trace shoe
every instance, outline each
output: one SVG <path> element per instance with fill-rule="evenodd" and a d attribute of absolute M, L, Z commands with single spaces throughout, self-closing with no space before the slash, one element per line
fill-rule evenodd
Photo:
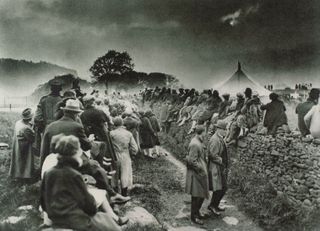
<path fill-rule="evenodd" d="M 198 218 L 191 218 L 191 221 L 196 224 L 199 225 L 204 225 L 204 222 Z"/>
<path fill-rule="evenodd" d="M 214 215 L 219 216 L 222 214 L 214 208 L 209 206 L 208 209 L 209 210 L 214 214 Z"/>
<path fill-rule="evenodd" d="M 117 222 L 119 226 L 122 226 L 128 223 L 129 219 L 130 218 L 124 217 L 119 217 L 118 221 Z"/>
<path fill-rule="evenodd" d="M 204 220 L 202 219 L 207 219 L 209 216 L 209 214 L 203 214 L 199 213 L 198 217 L 197 215 L 198 218 Z"/>
<path fill-rule="evenodd" d="M 123 204 L 129 201 L 130 199 L 131 201 L 131 197 L 127 196 L 126 197 L 119 194 L 116 194 L 116 195 L 110 198 L 111 203 L 114 204 Z"/>

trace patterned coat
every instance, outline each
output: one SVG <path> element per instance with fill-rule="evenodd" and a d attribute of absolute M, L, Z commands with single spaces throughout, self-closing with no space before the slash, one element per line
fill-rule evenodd
<path fill-rule="evenodd" d="M 25 179 L 33 177 L 34 169 L 34 159 L 32 151 L 32 143 L 34 142 L 35 134 L 30 123 L 26 124 L 23 120 L 18 120 L 15 125 L 13 140 L 13 147 L 10 166 L 9 175 L 14 178 L 23 178 Z"/>
<path fill-rule="evenodd" d="M 189 150 L 187 158 L 187 166 L 186 183 L 186 187 L 185 189 L 186 193 L 190 194 L 194 197 L 208 198 L 209 194 L 208 175 L 206 159 L 206 155 L 203 143 L 197 135 L 191 141 L 189 145 Z"/>

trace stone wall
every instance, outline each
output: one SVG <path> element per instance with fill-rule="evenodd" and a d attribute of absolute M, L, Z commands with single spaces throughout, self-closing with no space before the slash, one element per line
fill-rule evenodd
<path fill-rule="evenodd" d="M 241 208 L 254 218 L 267 230 L 316 230 L 320 227 L 318 216 L 320 215 L 318 211 L 320 206 L 320 149 L 317 145 L 317 140 L 313 143 L 308 139 L 301 140 L 297 134 L 279 134 L 275 137 L 251 133 L 240 141 L 241 147 L 236 148 L 233 146 L 228 147 L 232 162 L 230 169 L 229 180 L 230 194 L 238 205 Z M 174 122 L 172 122 L 168 133 L 161 132 L 161 144 L 183 162 L 187 153 L 189 143 L 194 134 L 188 135 L 187 133 L 191 126 L 190 122 L 180 127 Z M 160 114 L 160 104 L 155 104 L 153 108 L 156 115 Z"/>

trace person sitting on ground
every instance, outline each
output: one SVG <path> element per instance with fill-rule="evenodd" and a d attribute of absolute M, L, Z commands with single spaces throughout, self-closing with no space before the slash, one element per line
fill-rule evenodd
<path fill-rule="evenodd" d="M 90 194 L 81 174 L 77 169 L 82 165 L 82 151 L 80 147 L 79 139 L 72 135 L 60 138 L 55 148 L 58 154 L 58 164 L 54 167 L 44 173 L 43 179 L 41 183 L 41 194 L 40 199 L 42 209 L 48 214 L 48 218 L 52 221 L 52 227 L 71 229 L 82 231 L 90 230 L 95 231 L 107 230 L 114 231 L 120 231 L 120 228 L 113 219 L 111 214 L 103 212 L 98 212 L 97 205 L 104 202 L 97 204 L 95 198 Z"/>
<path fill-rule="evenodd" d="M 312 137 L 316 139 L 320 139 L 320 101 L 318 98 L 318 104 L 312 107 L 309 111 L 305 116 L 304 119 L 306 126 L 309 130 Z"/>
<path fill-rule="evenodd" d="M 120 173 L 121 191 L 123 196 L 128 196 L 128 189 L 133 186 L 133 181 L 132 164 L 130 156 L 136 155 L 138 151 L 138 147 L 131 132 L 128 131 L 123 125 L 123 120 L 119 117 L 115 117 L 114 122 L 115 129 L 110 132 L 110 134 L 114 147 L 115 152 L 120 166 Z"/>
<path fill-rule="evenodd" d="M 34 175 L 34 157 L 32 151 L 32 144 L 35 138 L 35 133 L 32 127 L 31 121 L 33 116 L 31 108 L 26 108 L 28 109 L 23 110 L 21 116 L 23 118 L 15 123 L 13 139 L 13 144 L 11 156 L 9 174 L 11 178 L 21 181 L 21 183 L 28 183 L 33 179 Z"/>
<path fill-rule="evenodd" d="M 309 129 L 306 126 L 304 119 L 305 116 L 310 110 L 313 106 L 317 105 L 319 96 L 320 94 L 320 90 L 318 89 L 313 88 L 309 93 L 309 96 L 306 102 L 300 103 L 297 105 L 296 110 L 296 114 L 298 114 L 298 127 L 300 131 L 302 136 L 304 137 L 310 133 Z"/>
<path fill-rule="evenodd" d="M 268 134 L 275 135 L 279 127 L 283 127 L 286 132 L 289 132 L 288 125 L 287 117 L 285 112 L 286 110 L 284 103 L 279 98 L 278 94 L 272 92 L 269 96 L 271 102 L 267 104 L 260 107 L 261 109 L 266 111 L 265 114 L 263 125 L 267 128 L 268 132 Z"/>

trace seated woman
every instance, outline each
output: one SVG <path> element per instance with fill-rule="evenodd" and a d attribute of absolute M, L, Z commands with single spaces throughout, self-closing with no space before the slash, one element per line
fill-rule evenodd
<path fill-rule="evenodd" d="M 58 164 L 44 172 L 41 188 L 41 206 L 48 216 L 52 223 L 53 227 L 74 229 L 79 231 L 92 230 L 96 231 L 105 230 L 117 231 L 121 230 L 115 220 L 121 220 L 113 213 L 105 195 L 105 191 L 97 189 L 90 189 L 90 193 L 81 174 L 76 169 L 83 164 L 81 158 L 82 152 L 78 138 L 71 136 L 62 136 L 56 143 L 55 150 L 58 154 Z M 107 212 L 98 212 L 98 207 L 100 207 Z M 122 221 L 118 223 L 123 223 Z"/>

